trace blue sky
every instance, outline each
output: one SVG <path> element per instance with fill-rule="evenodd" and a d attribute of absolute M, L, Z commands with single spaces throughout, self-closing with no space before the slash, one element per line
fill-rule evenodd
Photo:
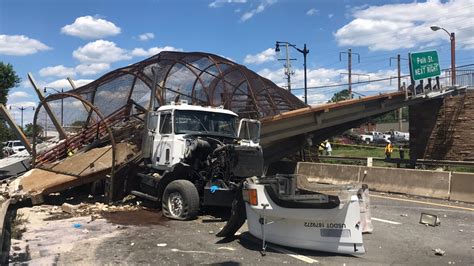
<path fill-rule="evenodd" d="M 310 87 L 345 82 L 347 76 L 339 74 L 348 70 L 345 54 L 339 62 L 339 52 L 352 48 L 353 52 L 360 54 L 360 65 L 354 57 L 354 73 L 361 73 L 365 76 L 353 77 L 354 81 L 389 77 L 396 75 L 395 65 L 389 66 L 389 58 L 400 54 L 406 58 L 409 51 L 438 50 L 442 68 L 448 68 L 450 63 L 450 50 L 449 37 L 442 31 L 434 32 L 429 29 L 430 25 L 437 24 L 457 33 L 457 65 L 474 63 L 474 2 L 470 0 L 440 1 L 382 1 L 238 0 L 179 0 L 175 1 L 73 0 L 0 0 L 0 60 L 12 64 L 24 82 L 10 92 L 9 104 L 16 106 L 35 106 L 37 99 L 25 76 L 30 71 L 42 86 L 70 89 L 64 77 L 70 76 L 79 84 L 87 83 L 114 69 L 142 60 L 162 50 L 193 51 L 204 51 L 224 56 L 242 64 L 282 86 L 286 86 L 282 62 L 276 60 L 285 54 L 275 54 L 274 49 L 276 40 L 290 42 L 301 48 L 305 42 L 310 52 L 308 56 L 308 82 Z M 293 62 L 292 88 L 303 88 L 303 57 L 296 51 L 291 49 L 291 57 L 298 59 Z M 354 91 L 367 95 L 395 89 L 396 80 L 392 82 L 374 83 L 355 87 Z M 309 102 L 315 104 L 323 102 L 335 92 L 346 87 L 338 87 L 329 89 L 312 89 L 308 98 Z M 403 73 L 409 73 L 405 62 L 402 68 Z M 302 91 L 296 89 L 295 94 L 300 97 Z"/>

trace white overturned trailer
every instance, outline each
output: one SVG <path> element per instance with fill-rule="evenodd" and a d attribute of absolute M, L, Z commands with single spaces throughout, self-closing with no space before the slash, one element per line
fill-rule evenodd
<path fill-rule="evenodd" d="M 255 178 L 250 178 L 244 183 L 243 190 L 248 226 L 249 230 L 252 235 L 265 241 L 281 245 L 306 249 L 345 254 L 365 254 L 362 235 L 365 224 L 361 224 L 361 212 L 359 204 L 358 189 L 353 186 L 338 186 L 309 183 L 305 177 L 294 175 L 278 175 L 273 177 Z"/>

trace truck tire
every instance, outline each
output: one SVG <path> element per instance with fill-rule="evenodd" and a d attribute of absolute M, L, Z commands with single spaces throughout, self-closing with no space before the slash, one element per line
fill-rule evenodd
<path fill-rule="evenodd" d="M 199 209 L 199 195 L 197 190 L 193 183 L 187 180 L 175 180 L 168 184 L 165 189 L 163 194 L 162 201 L 162 207 L 163 215 L 168 218 L 178 220 L 189 220 L 194 218 L 197 216 Z"/>

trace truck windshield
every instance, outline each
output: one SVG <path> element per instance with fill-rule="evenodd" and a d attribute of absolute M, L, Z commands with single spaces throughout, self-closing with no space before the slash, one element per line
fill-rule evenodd
<path fill-rule="evenodd" d="M 188 134 L 192 133 L 203 134 L 210 134 L 227 136 L 232 137 L 236 137 L 235 124 L 235 116 L 227 114 L 210 112 L 189 110 L 175 110 L 175 117 L 174 121 L 175 125 L 175 134 Z"/>

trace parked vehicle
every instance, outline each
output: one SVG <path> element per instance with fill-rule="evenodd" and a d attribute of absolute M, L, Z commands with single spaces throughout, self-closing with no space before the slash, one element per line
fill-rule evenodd
<path fill-rule="evenodd" d="M 385 140 L 389 140 L 391 136 L 391 135 L 375 131 L 372 131 L 367 134 L 363 134 L 359 135 L 361 140 L 365 142 L 367 144 L 375 142 L 380 143 L 384 142 L 387 143 L 389 143 Z"/>
<path fill-rule="evenodd" d="M 247 119 L 241 119 L 239 123 L 237 114 L 227 109 L 196 106 L 184 102 L 162 106 L 158 110 L 148 112 L 146 118 L 144 139 L 142 145 L 143 162 L 136 170 L 136 175 L 129 181 L 138 181 L 132 190 L 132 194 L 157 202 L 161 202 L 163 213 L 167 218 L 183 220 L 195 218 L 201 206 L 231 206 L 235 194 L 243 180 L 248 177 L 262 175 L 263 169 L 263 158 L 262 149 L 259 144 L 260 122 L 255 120 Z"/>
<path fill-rule="evenodd" d="M 410 137 L 408 132 L 392 131 L 390 131 L 386 133 L 389 133 L 390 135 L 390 140 L 394 142 L 405 142 L 409 141 Z"/>
<path fill-rule="evenodd" d="M 17 153 L 26 149 L 22 142 L 19 140 L 11 140 L 13 141 L 8 141 L 6 142 L 4 147 L 3 148 L 3 152 L 8 156 Z"/>

